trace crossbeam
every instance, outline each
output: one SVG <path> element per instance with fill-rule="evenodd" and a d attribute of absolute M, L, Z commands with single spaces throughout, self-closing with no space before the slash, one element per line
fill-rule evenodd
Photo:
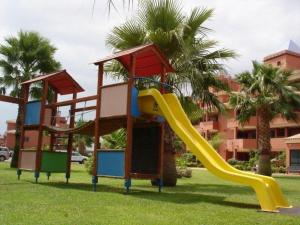
<path fill-rule="evenodd" d="M 80 112 L 85 111 L 96 110 L 96 106 L 89 106 L 87 107 L 77 108 L 73 111 L 76 112 Z"/>
<path fill-rule="evenodd" d="M 11 103 L 16 104 L 22 104 L 24 100 L 20 98 L 12 97 L 10 96 L 0 95 L 0 101 Z"/>
<path fill-rule="evenodd" d="M 94 96 L 89 96 L 75 99 L 71 100 L 64 101 L 50 104 L 46 105 L 47 108 L 51 108 L 58 107 L 66 106 L 82 102 L 95 100 L 97 99 L 97 95 L 92 95 Z"/>

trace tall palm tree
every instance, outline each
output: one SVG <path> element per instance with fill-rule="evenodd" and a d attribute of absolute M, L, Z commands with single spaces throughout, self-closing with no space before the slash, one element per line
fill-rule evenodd
<path fill-rule="evenodd" d="M 189 90 L 191 97 L 186 99 L 194 101 L 199 100 L 205 103 L 209 106 L 214 106 L 222 110 L 222 104 L 218 101 L 217 97 L 210 92 L 209 88 L 214 87 L 219 89 L 223 89 L 227 87 L 215 76 L 224 69 L 219 60 L 229 59 L 235 56 L 235 52 L 225 49 L 217 49 L 217 42 L 207 39 L 207 33 L 211 30 L 203 26 L 204 22 L 211 18 L 213 9 L 197 8 L 192 9 L 191 13 L 187 15 L 183 13 L 181 5 L 176 0 L 145 0 L 140 2 L 136 16 L 119 26 L 114 27 L 112 31 L 108 36 L 106 42 L 108 46 L 114 50 L 122 50 L 148 43 L 154 43 L 159 47 L 170 60 L 176 71 L 168 76 L 167 83 L 176 87 L 177 90 Z M 174 156 L 174 148 L 172 144 L 174 140 L 171 130 L 167 125 L 165 135 L 165 145 L 164 166 L 164 185 L 168 184 L 172 185 L 176 185 L 176 172 Z M 119 63 L 114 62 L 106 68 L 114 77 L 126 79 L 127 74 Z M 169 171 L 173 168 L 173 172 Z"/>
<path fill-rule="evenodd" d="M 89 135 L 75 134 L 73 140 L 73 145 L 75 149 L 78 149 L 79 153 L 83 155 L 86 155 L 86 147 L 91 147 L 93 143 L 93 138 L 90 136 Z M 82 118 L 77 121 L 76 120 L 75 126 L 78 127 L 82 126 L 82 125 L 87 122 L 82 119 Z M 67 141 L 66 139 L 66 143 L 67 145 Z"/>
<path fill-rule="evenodd" d="M 238 75 L 236 79 L 241 85 L 241 91 L 238 93 L 233 93 L 230 98 L 230 104 L 235 107 L 235 108 L 238 113 L 237 119 L 242 125 L 249 120 L 251 116 L 257 115 L 258 119 L 258 143 L 259 163 L 258 172 L 262 175 L 272 175 L 270 158 L 271 156 L 271 151 L 270 136 L 271 138 L 270 122 L 275 116 L 280 115 L 287 119 L 296 119 L 295 109 L 300 109 L 300 96 L 295 92 L 299 90 L 299 84 L 290 82 L 289 79 L 293 73 L 290 71 L 263 64 L 253 61 L 253 67 L 252 72 L 247 71 Z"/>
<path fill-rule="evenodd" d="M 102 137 L 103 141 L 103 148 L 112 149 L 124 149 L 126 145 L 126 133 L 124 129 L 123 128 L 118 130 L 117 130 L 111 133 L 112 134 L 105 135 Z"/>
<path fill-rule="evenodd" d="M 60 63 L 54 59 L 54 55 L 56 48 L 46 39 L 35 32 L 30 32 L 20 31 L 16 37 L 9 37 L 5 39 L 4 43 L 0 45 L 0 67 L 3 75 L 0 78 L 0 87 L 2 91 L 6 89 L 10 91 L 10 96 L 22 98 L 21 83 L 34 77 L 34 75 L 52 72 L 60 68 Z M 17 167 L 18 153 L 20 145 L 20 131 L 22 108 L 19 106 L 16 124 L 16 130 L 15 139 L 16 139 L 13 157 L 11 164 L 12 167 Z M 35 87 L 31 90 L 34 97 L 38 97 L 38 93 L 40 93 L 40 87 Z"/>

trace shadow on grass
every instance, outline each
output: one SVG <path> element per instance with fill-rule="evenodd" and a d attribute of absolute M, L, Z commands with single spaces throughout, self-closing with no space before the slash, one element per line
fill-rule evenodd
<path fill-rule="evenodd" d="M 154 201 L 165 202 L 169 202 L 177 204 L 188 204 L 201 203 L 201 202 L 233 207 L 240 208 L 256 209 L 260 209 L 259 205 L 239 202 L 225 201 L 226 196 L 220 196 L 212 195 L 201 193 L 192 193 L 187 190 L 192 189 L 196 187 L 190 187 L 190 185 L 186 185 L 178 189 L 174 188 L 172 192 L 164 192 L 158 193 L 156 188 L 153 188 L 153 191 L 132 189 L 129 194 L 126 194 L 124 188 L 102 184 L 98 184 L 96 193 L 114 193 L 123 194 L 130 197 L 135 198 L 144 199 Z M 48 183 L 40 183 L 40 185 L 56 188 L 63 189 L 71 189 L 83 191 L 93 192 L 91 184 L 79 183 L 72 183 L 68 184 L 60 182 Z M 209 185 L 210 187 L 217 186 L 221 186 L 213 188 L 216 190 L 219 190 L 219 193 L 224 193 L 224 187 L 229 188 L 225 185 Z M 137 188 L 142 186 L 136 186 Z M 168 191 L 171 189 L 168 187 Z M 184 187 L 185 191 L 182 191 Z"/>
<path fill-rule="evenodd" d="M 296 180 L 300 181 L 300 175 L 298 176 L 293 175 L 295 176 L 293 176 L 283 175 L 281 176 L 274 176 L 275 179 L 282 180 L 280 179 L 287 180 Z"/>

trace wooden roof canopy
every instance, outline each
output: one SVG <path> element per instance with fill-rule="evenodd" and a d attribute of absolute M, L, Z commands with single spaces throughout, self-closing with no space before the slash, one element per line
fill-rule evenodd
<path fill-rule="evenodd" d="M 175 71 L 165 56 L 160 50 L 160 49 L 153 44 L 147 44 L 143 45 L 137 47 L 122 51 L 116 52 L 116 53 L 94 62 L 95 65 L 98 65 L 114 59 L 120 62 L 124 66 L 127 71 L 130 71 L 130 63 L 131 61 L 130 59 L 134 54 L 136 58 L 135 69 L 135 73 L 134 75 L 142 77 L 149 77 L 155 75 L 161 74 L 164 66 L 166 73 Z"/>
<path fill-rule="evenodd" d="M 30 80 L 23 82 L 22 85 L 25 84 L 29 84 L 40 81 L 48 81 L 48 85 L 56 92 L 61 95 L 73 94 L 74 93 L 83 92 L 84 90 L 72 77 L 66 70 L 62 70 L 60 71 L 44 75 L 41 75 L 34 78 Z"/>

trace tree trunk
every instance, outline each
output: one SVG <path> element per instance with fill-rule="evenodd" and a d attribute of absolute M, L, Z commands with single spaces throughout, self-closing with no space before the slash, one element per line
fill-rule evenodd
<path fill-rule="evenodd" d="M 163 186 L 176 186 L 177 180 L 177 174 L 176 165 L 175 154 L 176 152 L 174 147 L 175 135 L 174 133 L 168 124 L 165 124 L 164 141 L 164 145 L 163 166 Z M 157 185 L 157 181 L 155 180 L 151 180 L 152 185 Z"/>
<path fill-rule="evenodd" d="M 12 167 L 10 168 L 17 168 L 18 164 L 19 155 L 20 147 L 21 128 L 21 121 L 23 117 L 22 112 L 23 114 L 22 106 L 20 105 L 19 104 L 17 118 L 16 122 L 15 135 L 15 144 L 14 151 L 10 166 Z"/>
<path fill-rule="evenodd" d="M 86 147 L 84 141 L 79 141 L 78 146 L 78 150 L 81 155 L 86 155 Z"/>
<path fill-rule="evenodd" d="M 271 136 L 270 125 L 270 117 L 271 119 L 269 112 L 267 108 L 262 108 L 262 109 L 258 111 L 258 118 L 259 122 L 258 127 L 258 150 L 259 156 L 258 169 L 258 173 L 263 175 L 270 176 L 272 175 L 271 164 L 271 145 L 270 140 Z"/>
<path fill-rule="evenodd" d="M 174 147 L 175 135 L 173 131 L 170 126 L 166 123 L 165 126 L 164 144 L 164 148 L 163 173 L 163 185 L 166 186 L 176 186 L 177 180 L 177 174 L 176 167 L 175 154 L 176 152 Z"/>

